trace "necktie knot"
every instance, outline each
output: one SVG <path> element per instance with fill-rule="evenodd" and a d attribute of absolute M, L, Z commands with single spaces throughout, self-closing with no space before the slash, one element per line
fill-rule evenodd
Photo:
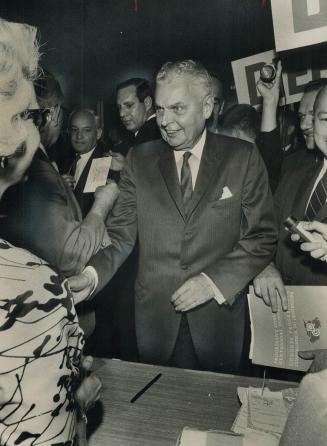
<path fill-rule="evenodd" d="M 186 151 L 183 155 L 184 160 L 182 161 L 184 162 L 188 162 L 188 161 L 192 154 L 190 151 Z"/>

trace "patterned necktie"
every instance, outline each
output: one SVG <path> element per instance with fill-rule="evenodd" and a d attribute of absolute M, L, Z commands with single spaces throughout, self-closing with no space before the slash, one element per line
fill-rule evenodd
<path fill-rule="evenodd" d="M 318 183 L 313 193 L 312 194 L 305 213 L 305 219 L 309 221 L 313 220 L 323 206 L 326 202 L 327 196 L 327 170 L 323 176 Z"/>
<path fill-rule="evenodd" d="M 187 208 L 187 206 L 192 196 L 193 191 L 191 170 L 189 164 L 189 159 L 192 154 L 188 151 L 184 153 L 183 158 L 183 163 L 181 171 L 181 189 L 185 211 Z"/>
<path fill-rule="evenodd" d="M 79 160 L 81 157 L 81 155 L 76 153 L 75 158 L 71 166 L 70 171 L 70 175 L 74 177 L 76 172 L 77 164 Z"/>

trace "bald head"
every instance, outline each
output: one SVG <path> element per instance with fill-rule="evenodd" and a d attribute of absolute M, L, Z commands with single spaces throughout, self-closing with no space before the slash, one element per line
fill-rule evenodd
<path fill-rule="evenodd" d="M 72 113 L 69 120 L 69 129 L 70 139 L 72 146 L 77 153 L 82 154 L 86 153 L 95 148 L 97 142 L 101 137 L 102 133 L 102 129 L 99 128 L 99 119 L 92 110 L 86 109 L 80 109 L 82 110 L 77 110 Z"/>

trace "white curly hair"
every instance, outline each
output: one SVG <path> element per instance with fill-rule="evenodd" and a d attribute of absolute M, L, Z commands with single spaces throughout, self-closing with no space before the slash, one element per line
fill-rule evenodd
<path fill-rule="evenodd" d="M 204 66 L 200 63 L 189 59 L 190 60 L 184 60 L 173 62 L 166 62 L 160 69 L 157 74 L 156 79 L 156 83 L 165 82 L 171 82 L 174 78 L 189 76 L 194 82 L 200 86 L 205 96 L 208 95 L 212 95 L 212 85 L 211 78 L 208 72 Z"/>
<path fill-rule="evenodd" d="M 0 100 L 3 100 L 14 95 L 19 81 L 22 77 L 29 81 L 33 81 L 39 76 L 39 47 L 37 39 L 37 30 L 35 27 L 25 24 L 9 22 L 0 17 Z"/>

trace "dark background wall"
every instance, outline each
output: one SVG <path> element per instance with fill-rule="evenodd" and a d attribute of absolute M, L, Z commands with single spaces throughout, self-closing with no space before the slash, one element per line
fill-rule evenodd
<path fill-rule="evenodd" d="M 274 43 L 270 4 L 269 0 L 0 0 L 0 16 L 9 20 L 22 21 L 37 26 L 40 31 L 43 55 L 42 60 L 43 65 L 57 76 L 61 83 L 65 94 L 68 107 L 84 106 L 95 107 L 99 98 L 104 100 L 107 126 L 113 126 L 117 118 L 114 108 L 114 86 L 118 82 L 134 75 L 152 78 L 154 73 L 165 61 L 183 58 L 191 58 L 199 60 L 210 70 L 216 71 L 226 80 L 228 85 L 232 83 L 230 61 L 274 48 Z"/>

